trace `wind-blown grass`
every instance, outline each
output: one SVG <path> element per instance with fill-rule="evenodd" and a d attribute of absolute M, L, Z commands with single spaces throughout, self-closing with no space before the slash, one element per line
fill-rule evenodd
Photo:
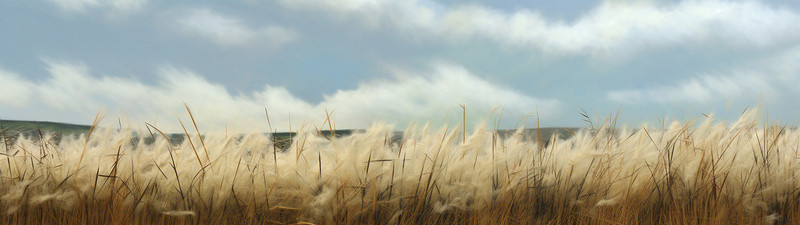
<path fill-rule="evenodd" d="M 199 135 L 186 130 L 187 140 L 176 145 L 152 125 L 149 131 L 94 130 L 93 134 L 52 144 L 48 138 L 34 140 L 22 138 L 0 146 L 0 224 L 253 224 L 276 223 L 357 224 L 687 224 L 800 224 L 800 186 L 798 182 L 800 129 L 771 125 L 758 125 L 758 111 L 748 111 L 736 122 L 728 124 L 710 119 L 685 123 L 676 121 L 663 128 L 612 129 L 610 120 L 593 130 L 578 131 L 569 139 L 536 140 L 520 133 L 504 137 L 482 126 L 464 137 L 459 128 L 408 127 L 400 141 L 392 141 L 392 127 L 377 125 L 351 135 L 333 138 L 318 135 L 311 127 L 303 127 L 286 151 L 277 148 L 268 134 L 255 133 L 239 136 L 220 134 Z M 156 141 L 150 143 L 139 137 L 143 133 Z"/>

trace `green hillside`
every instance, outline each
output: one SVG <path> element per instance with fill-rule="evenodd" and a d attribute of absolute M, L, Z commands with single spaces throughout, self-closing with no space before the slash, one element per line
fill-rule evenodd
<path fill-rule="evenodd" d="M 41 132 L 46 133 L 55 132 L 63 135 L 68 134 L 76 134 L 88 132 L 91 126 L 52 122 L 42 121 L 27 121 L 5 120 L 0 120 L 0 130 L 7 134 L 33 134 Z"/>

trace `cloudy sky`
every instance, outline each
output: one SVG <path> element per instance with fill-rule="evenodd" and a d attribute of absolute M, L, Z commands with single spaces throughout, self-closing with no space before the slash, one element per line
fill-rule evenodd
<path fill-rule="evenodd" d="M 800 122 L 800 2 L 792 0 L 758 1 L 678 1 L 574 0 L 566 1 L 470 0 L 266 0 L 210 1 L 99 0 L 2 1 L 0 10 L 0 119 L 39 120 L 89 124 L 98 111 L 108 114 L 105 121 L 124 121 L 137 127 L 148 121 L 169 130 L 178 128 L 178 119 L 188 120 L 183 101 L 190 106 L 203 129 L 266 129 L 264 107 L 268 108 L 273 129 L 284 130 L 304 123 L 320 126 L 329 110 L 338 128 L 363 128 L 381 120 L 402 129 L 411 121 L 441 123 L 461 120 L 460 104 L 466 105 L 470 125 L 498 115 L 502 107 L 501 127 L 512 128 L 527 115 L 537 115 L 544 126 L 583 126 L 579 106 L 592 114 L 607 115 L 621 109 L 620 121 L 630 126 L 663 118 L 695 118 L 704 113 L 730 120 L 748 106 L 760 105 L 769 116 L 787 122 Z"/>

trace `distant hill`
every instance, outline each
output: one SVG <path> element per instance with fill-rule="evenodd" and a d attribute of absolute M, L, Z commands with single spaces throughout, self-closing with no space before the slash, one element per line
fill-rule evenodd
<path fill-rule="evenodd" d="M 39 137 L 39 134 L 56 133 L 60 136 L 81 134 L 89 132 L 90 126 L 86 125 L 81 125 L 53 122 L 39 121 L 0 120 L 0 135 L 7 137 L 16 137 L 21 134 L 28 137 Z M 560 139 L 570 138 L 574 134 L 572 133 L 585 128 L 547 127 L 538 130 L 542 135 L 542 140 L 548 141 L 552 135 L 557 134 Z M 287 147 L 290 141 L 290 137 L 297 135 L 293 132 L 279 132 L 272 135 L 281 147 Z M 334 133 L 338 136 L 345 136 L 363 130 L 336 130 Z M 183 134 L 168 134 L 173 143 L 179 143 L 184 139 Z M 537 134 L 537 129 L 528 129 L 523 131 L 525 135 L 531 138 L 536 138 Z M 516 130 L 501 130 L 497 133 L 502 137 L 506 137 L 514 133 Z M 391 141 L 398 141 L 402 136 L 402 132 L 397 131 Z M 325 130 L 320 132 L 325 136 L 332 136 L 330 131 Z"/>
<path fill-rule="evenodd" d="M 39 131 L 46 132 L 53 132 L 63 134 L 78 134 L 88 132 L 91 126 L 53 122 L 41 121 L 28 121 L 6 120 L 0 120 L 0 131 L 11 134 L 29 134 L 38 133 Z"/>

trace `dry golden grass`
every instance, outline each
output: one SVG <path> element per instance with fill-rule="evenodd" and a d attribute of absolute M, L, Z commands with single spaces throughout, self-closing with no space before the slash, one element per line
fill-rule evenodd
<path fill-rule="evenodd" d="M 287 224 L 294 223 L 341 224 L 800 224 L 800 186 L 796 172 L 800 163 L 800 129 L 774 125 L 759 125 L 757 111 L 748 111 L 736 122 L 727 125 L 709 118 L 696 122 L 673 122 L 662 128 L 612 129 L 614 121 L 609 120 L 593 130 L 580 131 L 567 140 L 536 140 L 519 133 L 502 139 L 495 131 L 480 128 L 469 134 L 460 133 L 461 129 L 409 127 L 400 142 L 392 141 L 392 128 L 379 125 L 349 136 L 331 139 L 317 135 L 313 128 L 304 127 L 287 150 L 277 149 L 268 134 L 254 133 L 242 136 L 204 135 L 184 129 L 188 138 L 183 144 L 173 145 L 154 125 L 143 131 L 92 130 L 90 135 L 55 143 L 47 138 L 37 141 L 26 139 L 3 143 L 0 150 L 0 224 Z"/>

